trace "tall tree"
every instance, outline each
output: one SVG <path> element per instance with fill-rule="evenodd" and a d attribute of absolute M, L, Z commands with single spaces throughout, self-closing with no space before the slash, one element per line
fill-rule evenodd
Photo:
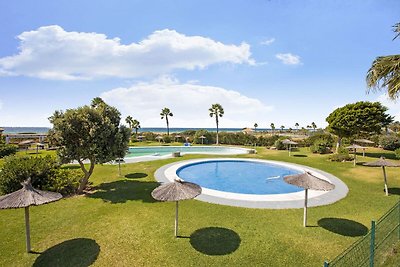
<path fill-rule="evenodd" d="M 394 120 L 391 116 L 385 113 L 388 109 L 378 102 L 365 102 L 361 101 L 352 104 L 348 104 L 333 111 L 325 120 L 329 123 L 328 130 L 337 136 L 338 138 L 336 149 L 337 152 L 341 144 L 342 137 L 351 137 L 357 134 L 370 133 L 375 133 L 379 134 L 383 128 L 390 124 Z"/>
<path fill-rule="evenodd" d="M 163 119 L 165 118 L 167 126 L 167 134 L 169 137 L 169 122 L 168 118 L 169 116 L 172 117 L 173 115 L 173 114 L 170 110 L 169 108 L 163 108 L 160 114 L 162 120 Z"/>
<path fill-rule="evenodd" d="M 270 126 L 272 130 L 272 132 L 273 134 L 275 130 L 275 126 L 274 123 L 271 123 Z"/>
<path fill-rule="evenodd" d="M 258 126 L 258 124 L 256 122 L 254 125 L 255 132 Z"/>
<path fill-rule="evenodd" d="M 220 104 L 216 103 L 217 104 L 212 104 L 211 108 L 209 108 L 209 113 L 210 117 L 211 117 L 215 116 L 217 131 L 216 142 L 217 146 L 219 143 L 219 117 L 223 117 L 224 113 L 224 109 L 223 108 Z"/>
<path fill-rule="evenodd" d="M 134 119 L 132 123 L 132 128 L 135 129 L 135 134 L 137 137 L 138 129 L 139 129 L 141 128 L 140 123 L 138 120 Z"/>
<path fill-rule="evenodd" d="M 131 116 L 127 116 L 125 120 L 125 122 L 130 126 L 128 127 L 132 129 L 133 122 L 133 118 Z"/>
<path fill-rule="evenodd" d="M 285 127 L 286 126 L 282 125 L 281 125 L 280 129 L 281 127 L 281 132 L 283 132 L 283 130 Z"/>
<path fill-rule="evenodd" d="M 297 131 L 298 131 L 299 123 L 296 122 L 295 125 Z"/>
<path fill-rule="evenodd" d="M 397 55 L 379 56 L 373 61 L 372 65 L 368 71 L 366 79 L 368 90 L 387 90 L 388 96 L 393 100 L 399 98 L 400 88 L 400 56 L 398 53 Z M 400 23 L 398 23 L 393 26 L 394 28 L 394 32 L 397 33 L 393 40 L 400 36 Z"/>
<path fill-rule="evenodd" d="M 90 106 L 84 106 L 73 109 L 69 109 L 65 111 L 56 111 L 49 119 L 53 126 L 49 133 L 51 139 L 59 148 L 57 152 L 60 159 L 64 162 L 70 162 L 76 160 L 79 164 L 85 176 L 80 181 L 77 193 L 80 194 L 84 190 L 93 171 L 96 163 L 104 163 L 124 156 L 128 147 L 129 137 L 130 134 L 129 129 L 124 126 L 120 126 L 120 112 L 115 108 L 106 104 L 101 98 L 94 98 Z M 84 166 L 87 161 L 89 166 Z"/>
<path fill-rule="evenodd" d="M 313 128 L 314 132 L 315 130 L 317 127 L 317 126 L 314 121 L 313 123 L 312 121 L 311 126 Z"/>

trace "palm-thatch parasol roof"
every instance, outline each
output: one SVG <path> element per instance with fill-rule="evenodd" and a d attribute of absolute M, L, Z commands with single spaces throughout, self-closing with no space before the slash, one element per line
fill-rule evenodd
<path fill-rule="evenodd" d="M 181 180 L 176 180 L 171 183 L 167 183 L 160 186 L 153 190 L 151 194 L 154 199 L 161 201 L 177 201 L 191 199 L 201 194 L 201 188 L 199 185 Z"/>
<path fill-rule="evenodd" d="M 363 156 L 365 156 L 365 149 L 367 148 L 356 144 L 352 144 L 352 145 L 345 147 L 348 149 L 353 149 L 354 151 L 354 162 L 353 164 L 355 167 L 356 163 L 356 150 L 358 149 L 362 149 L 363 151 Z"/>
<path fill-rule="evenodd" d="M 374 142 L 367 139 L 355 139 L 354 141 L 356 142 L 368 144 L 374 144 Z"/>
<path fill-rule="evenodd" d="M 56 201 L 62 198 L 62 195 L 59 193 L 44 191 L 33 188 L 31 184 L 31 179 L 29 178 L 22 183 L 23 188 L 19 190 L 9 194 L 0 197 L 0 209 L 25 208 L 26 239 L 26 246 L 27 252 L 31 252 L 30 237 L 29 211 L 29 206 L 36 206 Z"/>
<path fill-rule="evenodd" d="M 178 201 L 183 200 L 192 199 L 201 194 L 202 189 L 199 185 L 181 180 L 182 179 L 177 179 L 173 182 L 161 185 L 153 190 L 151 194 L 154 199 L 162 201 L 176 201 L 175 225 L 175 237 L 179 236 L 178 235 Z"/>
<path fill-rule="evenodd" d="M 383 156 L 379 160 L 372 162 L 365 163 L 362 165 L 366 166 L 377 167 L 382 167 L 384 177 L 385 189 L 386 196 L 388 196 L 389 195 L 388 190 L 386 172 L 385 167 L 400 167 L 400 164 L 386 160 Z"/>
<path fill-rule="evenodd" d="M 30 178 L 22 183 L 23 188 L 19 190 L 9 194 L 0 197 L 0 209 L 23 208 L 28 207 L 33 205 L 35 206 L 44 204 L 56 201 L 62 198 L 62 194 L 53 192 L 39 190 L 32 187 Z"/>
<path fill-rule="evenodd" d="M 198 138 L 203 139 L 207 138 L 203 135 Z"/>
<path fill-rule="evenodd" d="M 352 145 L 345 147 L 348 149 L 365 149 L 365 147 L 355 144 L 352 144 Z"/>
<path fill-rule="evenodd" d="M 293 145 L 297 145 L 298 143 L 288 139 L 285 139 L 283 140 L 282 141 L 283 144 Z"/>
<path fill-rule="evenodd" d="M 303 226 L 306 227 L 307 223 L 307 211 L 308 191 L 309 189 L 314 190 L 325 191 L 329 191 L 335 189 L 335 185 L 327 181 L 322 179 L 315 176 L 311 173 L 307 171 L 304 173 L 286 176 L 284 177 L 284 181 L 289 184 L 304 188 L 305 190 L 304 214 L 303 221 Z"/>

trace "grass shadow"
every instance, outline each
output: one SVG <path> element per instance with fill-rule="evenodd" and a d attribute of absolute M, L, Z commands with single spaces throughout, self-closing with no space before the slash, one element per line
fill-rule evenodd
<path fill-rule="evenodd" d="M 387 152 L 375 152 L 377 153 L 366 152 L 365 155 L 366 157 L 379 158 L 382 156 L 386 158 L 386 159 L 390 159 L 395 160 L 397 159 L 395 154 L 392 152 L 393 153 Z"/>
<path fill-rule="evenodd" d="M 78 165 L 63 165 L 62 168 L 65 169 L 75 170 L 76 169 L 80 169 L 82 168 Z"/>
<path fill-rule="evenodd" d="M 209 255 L 224 255 L 231 254 L 239 248 L 241 241 L 240 236 L 234 231 L 226 228 L 216 227 L 208 227 L 199 229 L 192 233 L 190 237 L 190 243 L 194 249 L 204 254 Z"/>
<path fill-rule="evenodd" d="M 148 174 L 144 173 L 128 173 L 130 174 L 126 174 L 125 177 L 125 178 L 134 179 L 140 178 L 144 178 L 148 176 Z"/>
<path fill-rule="evenodd" d="M 318 221 L 318 225 L 323 228 L 331 232 L 344 236 L 355 237 L 359 236 L 363 236 L 368 233 L 368 228 L 362 224 L 355 221 L 342 218 L 323 218 Z"/>
<path fill-rule="evenodd" d="M 307 155 L 299 154 L 295 154 L 291 156 L 295 157 L 309 157 Z"/>
<path fill-rule="evenodd" d="M 106 202 L 114 203 L 124 203 L 130 200 L 132 201 L 139 200 L 143 202 L 153 203 L 155 201 L 151 195 L 151 192 L 160 184 L 156 182 L 145 182 L 126 180 L 120 180 L 113 182 L 108 183 L 104 183 L 92 188 L 93 192 L 87 194 L 87 197 L 94 198 L 99 198 Z"/>
<path fill-rule="evenodd" d="M 38 256 L 35 261 L 33 265 L 34 267 L 45 266 L 75 266 L 84 267 L 92 265 L 96 260 L 98 256 L 100 251 L 100 247 L 95 240 L 84 238 L 78 238 L 65 241 L 50 248 L 45 251 Z"/>
<path fill-rule="evenodd" d="M 388 193 L 394 195 L 400 195 L 400 188 L 388 188 Z"/>

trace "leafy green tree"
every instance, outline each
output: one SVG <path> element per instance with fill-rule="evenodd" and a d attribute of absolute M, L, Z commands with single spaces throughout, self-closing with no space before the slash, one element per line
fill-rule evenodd
<path fill-rule="evenodd" d="M 338 136 L 336 151 L 338 151 L 343 137 L 351 137 L 357 134 L 368 133 L 380 133 L 382 128 L 386 126 L 394 120 L 390 115 L 386 114 L 387 108 L 383 106 L 378 102 L 365 102 L 361 101 L 352 104 L 348 104 L 333 111 L 325 120 L 329 123 L 328 130 Z"/>
<path fill-rule="evenodd" d="M 255 132 L 257 130 L 258 124 L 256 122 L 254 125 Z"/>
<path fill-rule="evenodd" d="M 367 73 L 366 82 L 367 82 L 368 90 L 376 90 L 387 89 L 388 96 L 393 100 L 398 98 L 400 90 L 400 55 L 399 54 L 395 55 L 381 56 L 375 59 Z M 400 23 L 398 23 L 393 26 L 396 33 L 397 33 L 393 40 L 400 36 Z"/>
<path fill-rule="evenodd" d="M 132 124 L 132 128 L 135 129 L 135 134 L 137 137 L 138 129 L 139 129 L 141 128 L 140 123 L 139 121 L 135 119 L 136 120 L 133 120 Z"/>
<path fill-rule="evenodd" d="M 167 136 L 169 136 L 169 122 L 168 118 L 169 116 L 172 117 L 173 115 L 173 114 L 170 110 L 169 108 L 163 108 L 160 114 L 162 120 L 163 119 L 165 118 L 167 126 Z"/>
<path fill-rule="evenodd" d="M 215 116 L 216 122 L 217 132 L 216 139 L 216 143 L 218 146 L 219 142 L 219 117 L 223 117 L 224 113 L 224 109 L 223 108 L 220 104 L 216 103 L 217 104 L 212 104 L 211 108 L 209 108 L 209 113 L 210 117 L 211 117 Z"/>
<path fill-rule="evenodd" d="M 70 162 L 74 160 L 78 162 L 84 175 L 80 182 L 77 192 L 79 194 L 83 192 L 94 169 L 96 163 L 104 163 L 124 156 L 128 147 L 130 131 L 124 126 L 120 126 L 120 112 L 115 108 L 106 104 L 101 98 L 94 98 L 90 106 L 84 106 L 73 109 L 69 109 L 65 111 L 56 111 L 49 119 L 54 128 L 49 131 L 50 138 L 59 148 L 57 152 L 60 159 L 64 162 Z M 84 165 L 88 161 L 88 166 Z"/>

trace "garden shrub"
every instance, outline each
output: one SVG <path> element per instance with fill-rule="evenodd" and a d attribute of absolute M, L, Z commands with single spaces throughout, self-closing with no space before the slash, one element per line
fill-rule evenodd
<path fill-rule="evenodd" d="M 286 145 L 284 144 L 283 144 L 282 140 L 276 140 L 274 144 L 275 148 L 278 150 L 282 150 L 286 149 Z"/>
<path fill-rule="evenodd" d="M 395 134 L 391 134 L 393 135 L 382 135 L 379 140 L 379 144 L 381 145 L 383 149 L 388 150 L 394 151 L 395 150 L 398 148 L 400 148 L 400 137 Z"/>
<path fill-rule="evenodd" d="M 400 159 L 400 148 L 398 148 L 394 151 L 395 153 L 395 155 L 397 159 Z"/>
<path fill-rule="evenodd" d="M 350 155 L 347 149 L 342 147 L 340 147 L 338 151 L 338 153 L 333 154 L 329 156 L 329 160 L 339 162 L 349 161 L 354 160 L 354 159 L 353 155 Z"/>
<path fill-rule="evenodd" d="M 20 183 L 30 177 L 32 182 L 33 187 L 43 190 L 56 191 L 65 194 L 70 194 L 74 192 L 79 184 L 81 173 L 75 170 L 62 169 L 61 166 L 54 157 L 48 155 L 44 157 L 18 157 L 12 156 L 6 157 L 0 172 L 0 194 L 7 194 L 20 189 L 21 185 Z"/>
<path fill-rule="evenodd" d="M 15 154 L 18 150 L 18 147 L 13 145 L 5 144 L 0 144 L 0 158 L 4 158 L 3 157 Z"/>
<path fill-rule="evenodd" d="M 335 142 L 335 140 L 334 136 L 328 133 L 317 133 L 303 140 L 305 146 L 313 146 L 317 139 L 318 140 L 325 140 L 325 141 L 328 145 L 326 146 L 331 147 L 332 147 Z"/>
<path fill-rule="evenodd" d="M 313 145 L 311 145 L 310 149 L 312 153 L 326 154 L 331 152 L 331 147 L 332 143 L 325 139 L 318 139 L 314 141 Z"/>

